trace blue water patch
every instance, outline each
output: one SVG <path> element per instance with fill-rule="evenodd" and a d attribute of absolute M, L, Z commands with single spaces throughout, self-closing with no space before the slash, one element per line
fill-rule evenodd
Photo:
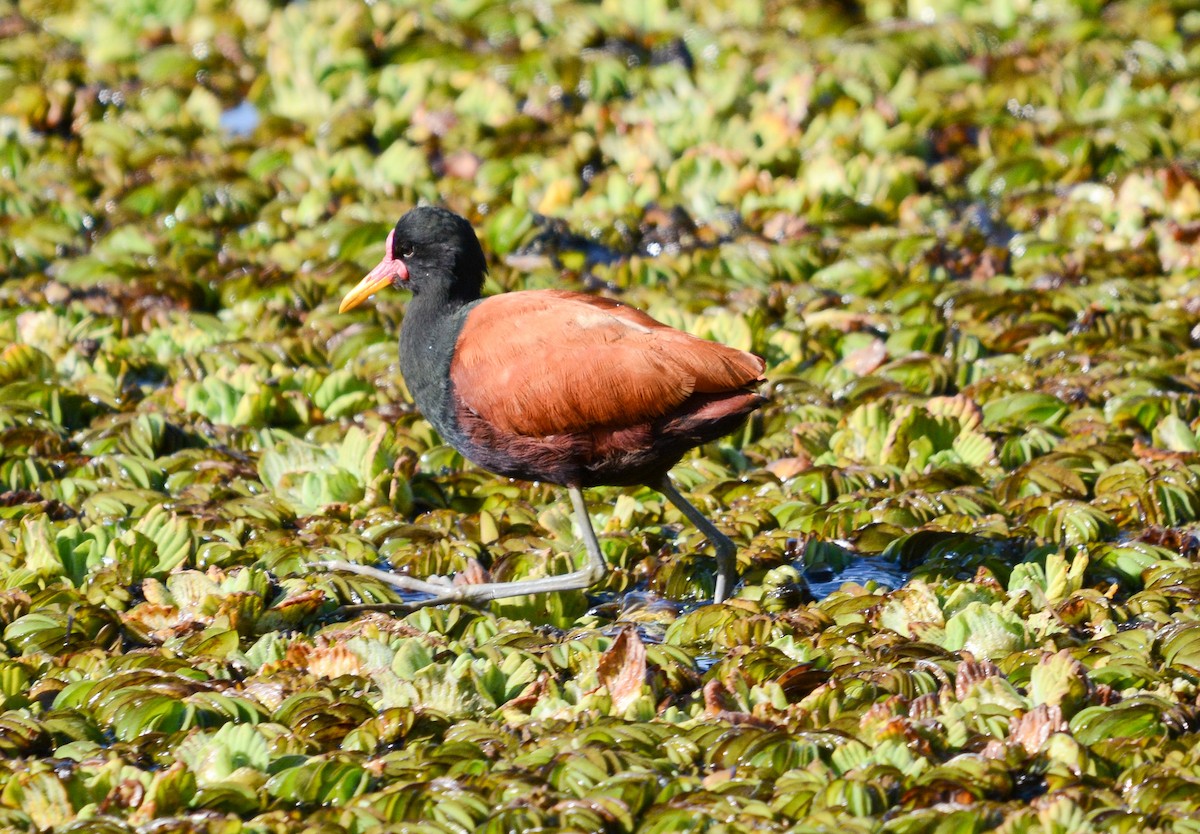
<path fill-rule="evenodd" d="M 219 119 L 220 128 L 233 136 L 243 136 L 251 134 L 261 121 L 260 113 L 255 106 L 248 101 L 243 100 L 238 105 L 223 112 Z"/>
<path fill-rule="evenodd" d="M 805 580 L 815 599 L 823 599 L 841 588 L 843 584 L 854 583 L 865 586 L 867 582 L 872 581 L 879 585 L 892 589 L 900 588 L 908 579 L 908 573 L 894 562 L 876 557 L 853 557 L 841 571 L 805 571 Z"/>

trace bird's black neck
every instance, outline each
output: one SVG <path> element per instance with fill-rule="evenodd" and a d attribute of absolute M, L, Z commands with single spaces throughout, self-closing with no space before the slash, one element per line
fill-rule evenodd
<path fill-rule="evenodd" d="M 464 298 L 454 294 L 451 283 L 427 282 L 412 298 L 406 310 L 400 337 L 400 368 L 406 384 L 419 410 L 448 441 L 458 432 L 452 412 L 450 370 L 456 343 L 470 309 L 480 300 L 478 296 Z"/>

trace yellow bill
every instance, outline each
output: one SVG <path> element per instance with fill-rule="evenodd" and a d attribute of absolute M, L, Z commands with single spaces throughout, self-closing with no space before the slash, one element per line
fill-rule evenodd
<path fill-rule="evenodd" d="M 396 280 L 407 281 L 409 277 L 408 267 L 404 261 L 393 256 L 393 231 L 387 236 L 385 256 L 361 281 L 344 296 L 339 307 L 339 312 L 345 312 L 358 306 L 372 295 L 390 285 Z"/>

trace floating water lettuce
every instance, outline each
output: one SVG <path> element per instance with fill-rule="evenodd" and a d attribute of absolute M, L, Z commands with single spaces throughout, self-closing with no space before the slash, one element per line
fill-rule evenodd
<path fill-rule="evenodd" d="M 260 456 L 258 467 L 263 483 L 297 512 L 305 514 L 319 513 L 332 504 L 374 506 L 381 503 L 402 510 L 412 500 L 409 486 L 403 474 L 393 469 L 400 458 L 399 450 L 387 430 L 381 427 L 372 435 L 357 427 L 352 427 L 337 447 L 321 446 L 298 439 L 283 440 Z"/>
<path fill-rule="evenodd" d="M 358 831 L 383 826 L 445 830 L 981 832 L 1194 830 L 1200 533 L 1198 365 L 1200 210 L 1197 15 L 1186 3 L 938 2 L 835 4 L 648 2 L 207 4 L 11 3 L 0 16 L 0 812 L 4 830 L 136 830 L 196 824 L 215 829 Z M 394 614 L 401 596 L 380 580 L 314 566 L 332 559 L 471 582 L 569 569 L 580 550 L 559 494 L 546 485 L 508 482 L 471 467 L 413 410 L 395 365 L 405 293 L 383 293 L 370 308 L 341 315 L 337 301 L 377 259 L 393 219 L 422 200 L 468 215 L 493 254 L 487 291 L 567 287 L 627 301 L 676 326 L 765 356 L 770 400 L 743 432 L 697 451 L 675 468 L 675 479 L 737 542 L 743 587 L 727 606 L 701 605 L 712 578 L 710 550 L 651 489 L 591 490 L 588 500 L 613 577 L 596 593 Z"/>

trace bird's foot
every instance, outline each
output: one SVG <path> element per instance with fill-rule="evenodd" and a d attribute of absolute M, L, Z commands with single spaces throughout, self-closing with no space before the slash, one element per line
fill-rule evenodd
<path fill-rule="evenodd" d="M 582 531 L 588 561 L 583 568 L 566 574 L 503 582 L 454 582 L 440 578 L 436 581 L 418 579 L 340 560 L 325 561 L 313 565 L 332 570 L 340 570 L 371 577 L 403 592 L 426 594 L 427 598 L 404 602 L 343 606 L 338 610 L 343 613 L 356 613 L 370 611 L 383 611 L 403 614 L 425 607 L 453 603 L 477 605 L 499 599 L 536 594 L 588 589 L 603 580 L 608 570 L 590 521 L 580 486 L 569 486 L 568 490 Z M 483 569 L 477 566 L 474 579 L 485 577 Z"/>
<path fill-rule="evenodd" d="M 571 573 L 530 579 L 502 582 L 455 584 L 445 576 L 421 580 L 371 567 L 339 560 L 314 563 L 314 567 L 344 571 L 373 578 L 403 592 L 425 594 L 425 598 L 395 603 L 379 603 L 342 606 L 339 611 L 343 613 L 382 612 L 397 614 L 406 614 L 421 608 L 452 603 L 478 605 L 498 599 L 534 594 L 587 589 L 601 580 L 606 572 L 603 563 L 590 562 L 586 567 Z"/>
<path fill-rule="evenodd" d="M 368 603 L 342 606 L 337 610 L 341 613 L 354 613 L 377 612 L 397 614 L 406 614 L 422 608 L 461 600 L 454 599 L 456 587 L 451 577 L 433 576 L 422 579 L 406 576 L 368 566 L 340 560 L 332 560 L 313 563 L 313 567 L 346 572 L 373 578 L 402 592 L 427 595 L 423 598 L 394 603 Z"/>

